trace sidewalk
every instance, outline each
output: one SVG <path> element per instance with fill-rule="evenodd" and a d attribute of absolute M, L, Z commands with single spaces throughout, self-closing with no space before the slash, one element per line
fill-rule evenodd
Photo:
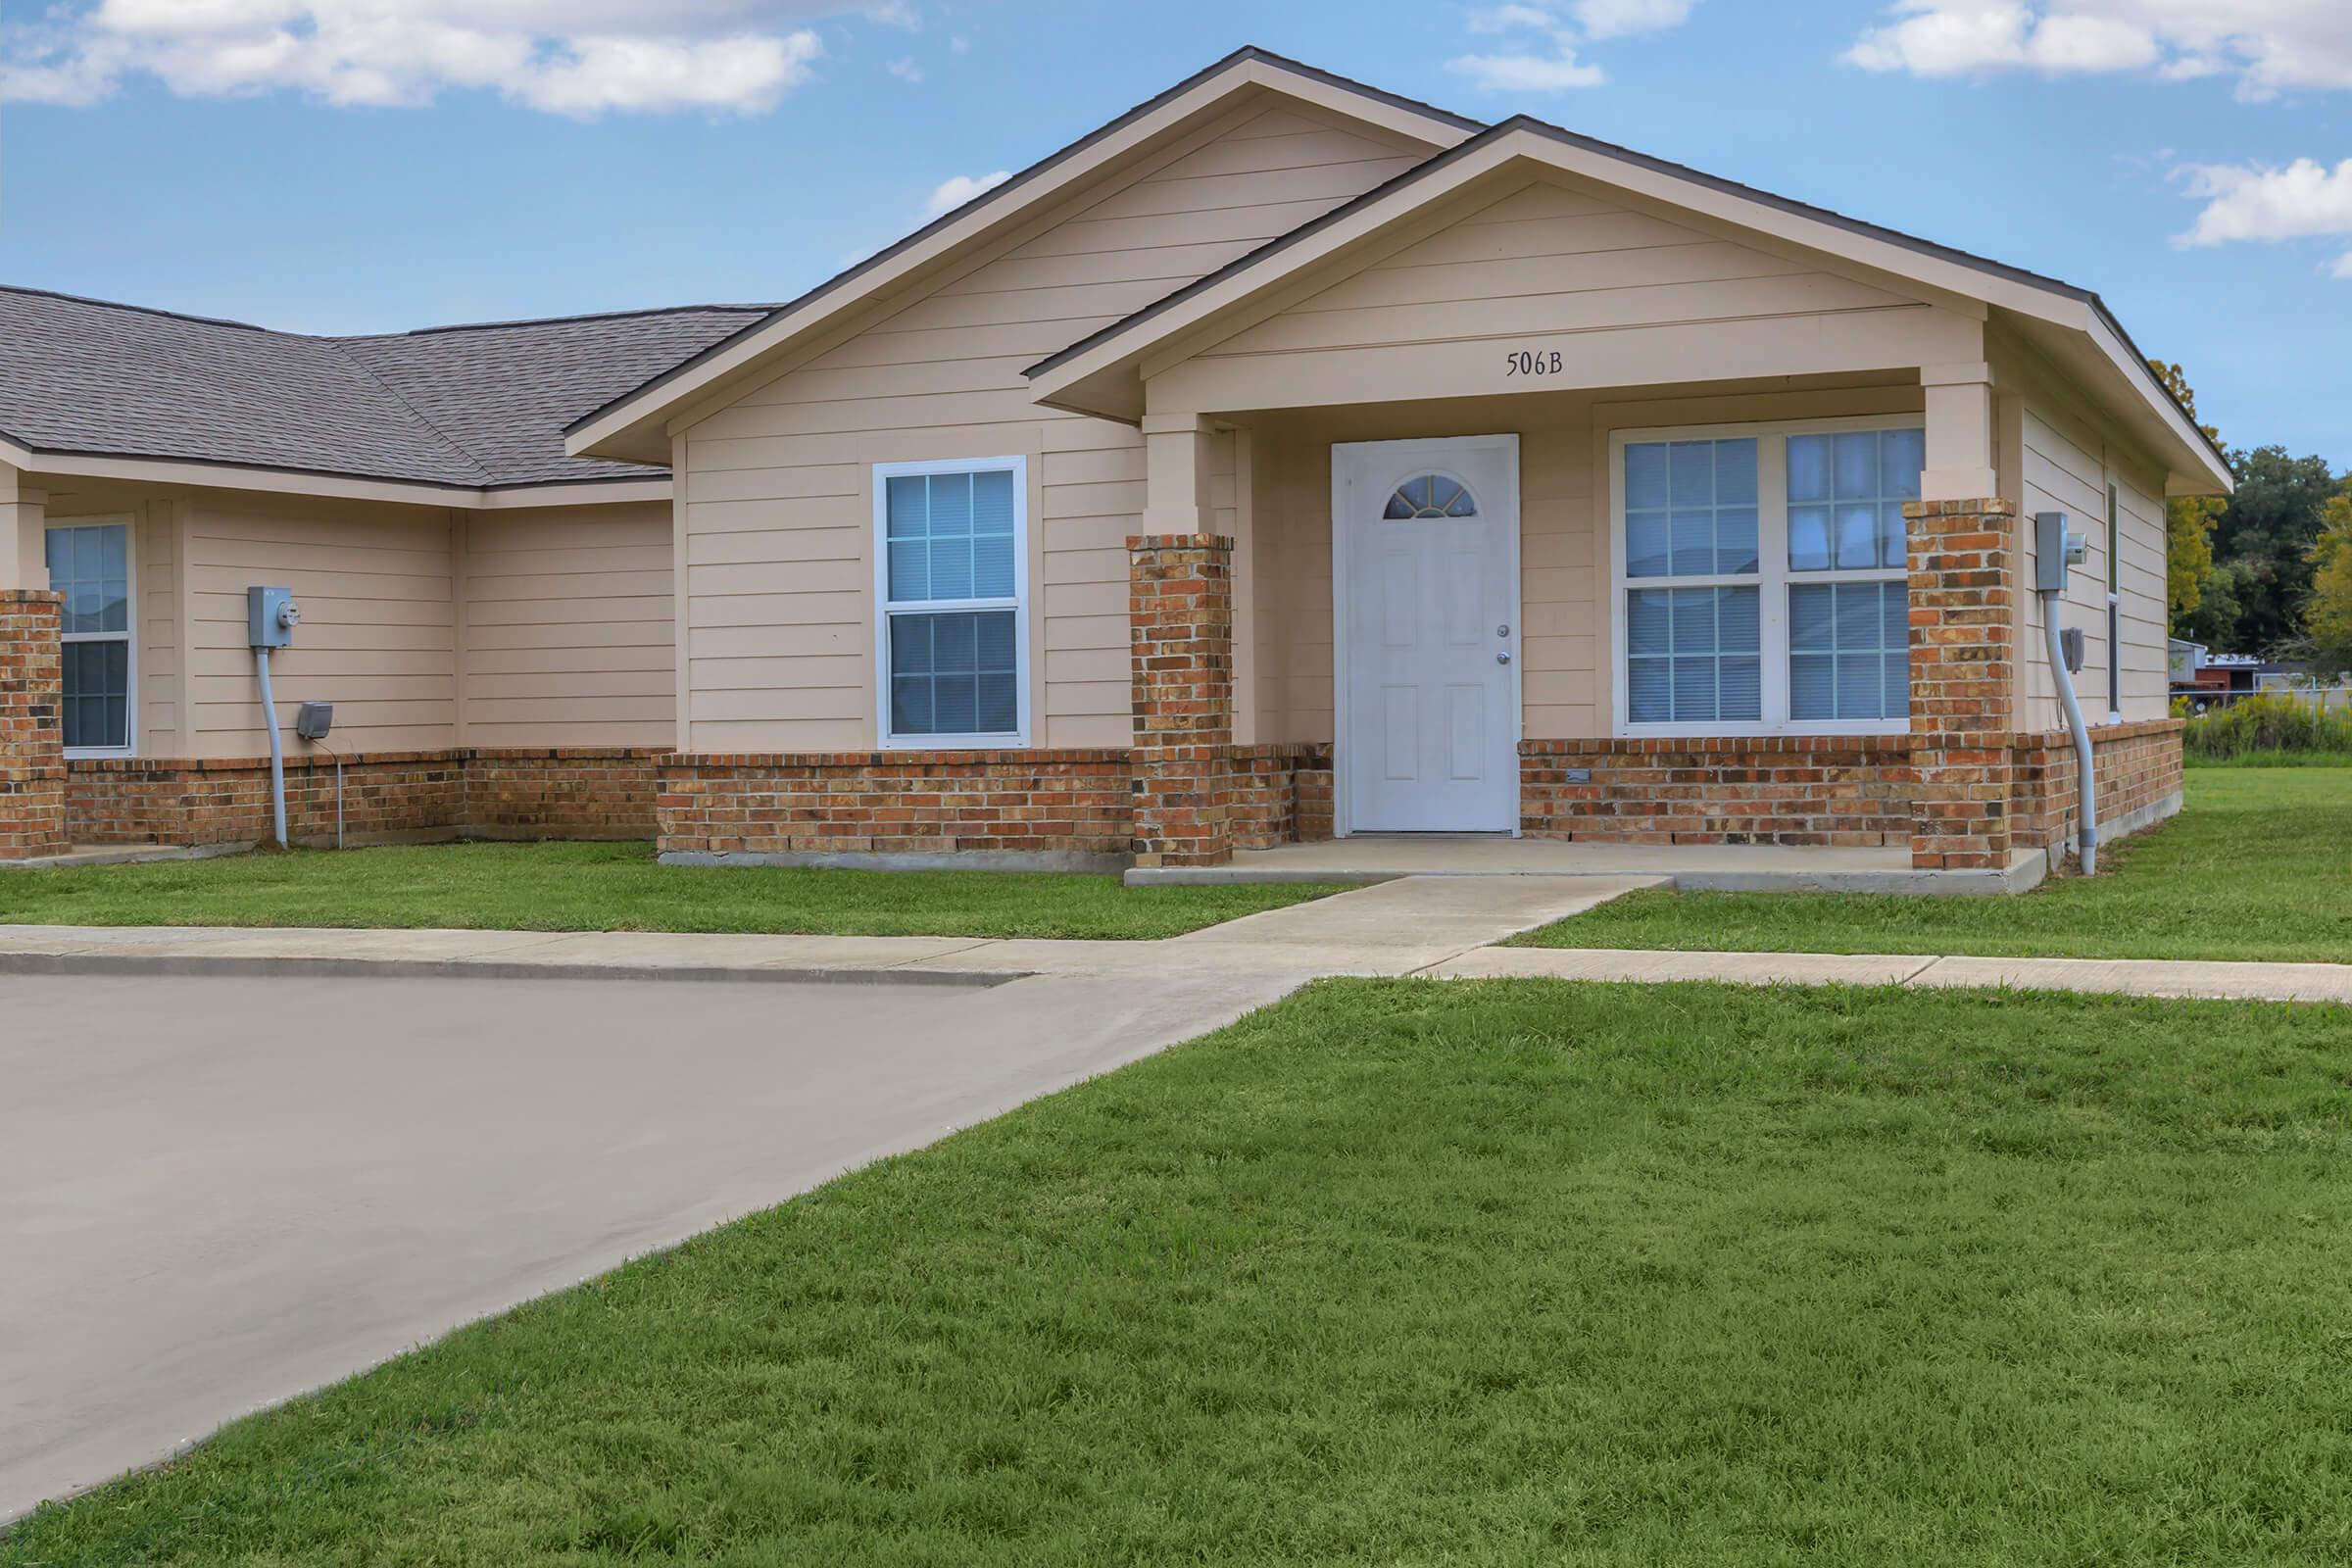
<path fill-rule="evenodd" d="M 1663 880 L 1655 877 L 1529 876 L 1504 879 L 1427 877 L 1401 879 L 1250 915 L 1171 939 L 1141 941 L 313 928 L 0 926 L 0 972 L 468 975 L 495 978 L 579 978 L 989 984 L 1034 975 L 1255 975 L 1289 977 L 1297 984 L 1324 975 L 1410 975 Z"/>
<path fill-rule="evenodd" d="M 1645 950 L 1488 949 L 1460 956 L 1423 972 L 1452 979 L 1519 977 L 1640 982 L 1705 981 L 1759 985 L 1788 984 L 2017 989 L 2105 995 L 2352 1004 L 2352 964 L 2111 959 L 1685 952 Z"/>
<path fill-rule="evenodd" d="M 1504 877 L 1409 876 L 1154 942 L 1004 939 L 289 928 L 0 926 L 0 973 L 468 975 L 484 978 L 587 978 L 804 982 L 812 980 L 990 986 L 1032 975 L 1210 975 L 1305 981 L 1324 976 L 1526 977 L 1603 981 L 1999 987 L 2096 994 L 2352 1003 L 2352 964 L 1494 948 L 1492 944 L 1661 882 L 1662 878 L 1536 875 Z"/>

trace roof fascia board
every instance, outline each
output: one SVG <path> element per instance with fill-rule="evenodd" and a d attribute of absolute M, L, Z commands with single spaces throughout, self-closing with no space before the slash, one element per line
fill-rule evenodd
<path fill-rule="evenodd" d="M 589 505 L 666 500 L 672 491 L 669 478 L 584 480 L 481 488 L 326 474 L 222 463 L 25 450 L 0 441 L 0 458 L 18 468 L 45 475 L 142 482 L 195 488 L 239 490 L 470 510 L 494 510 L 564 505 Z"/>
<path fill-rule="evenodd" d="M 774 349 L 834 315 L 890 288 L 1019 212 L 1067 190 L 1161 133 L 1242 90 L 1270 88 L 1386 125 L 1433 146 L 1447 147 L 1470 137 L 1479 127 L 1470 122 L 1247 49 L 1117 119 L 845 272 L 757 323 L 575 422 L 566 430 L 566 452 L 582 456 L 716 382 L 742 372 Z"/>
<path fill-rule="evenodd" d="M 673 481 L 667 477 L 562 481 L 493 487 L 481 490 L 474 508 L 488 511 L 564 506 L 667 503 L 673 496 Z"/>

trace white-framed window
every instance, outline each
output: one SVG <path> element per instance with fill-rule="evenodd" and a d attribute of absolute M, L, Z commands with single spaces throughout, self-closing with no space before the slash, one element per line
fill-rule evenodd
<path fill-rule="evenodd" d="M 1908 604 L 1904 503 L 1919 498 L 1925 433 L 1917 414 L 1834 419 L 1614 432 L 1611 437 L 1613 681 L 1617 734 L 1681 736 L 1895 732 L 1908 728 Z"/>
<path fill-rule="evenodd" d="M 874 468 L 878 731 L 884 747 L 966 749 L 1026 745 L 1029 729 L 1026 459 L 1006 458 L 876 465 Z"/>
<path fill-rule="evenodd" d="M 131 756 L 135 751 L 135 649 L 132 631 L 133 588 L 129 523 L 123 519 L 79 519 L 45 529 L 45 554 L 50 588 L 65 595 L 61 609 L 64 745 L 67 757 Z"/>

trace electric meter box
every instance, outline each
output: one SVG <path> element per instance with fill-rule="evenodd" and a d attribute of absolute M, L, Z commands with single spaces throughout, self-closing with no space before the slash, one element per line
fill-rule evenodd
<path fill-rule="evenodd" d="M 290 646 L 293 628 L 299 623 L 300 612 L 289 588 L 255 586 L 248 588 L 249 648 L 281 648 Z"/>
<path fill-rule="evenodd" d="M 2036 527 L 2035 591 L 2043 593 L 2064 592 L 2068 585 L 2069 567 L 2082 565 L 2087 558 L 2088 536 L 2068 527 L 2068 514 L 2062 512 L 2045 512 L 2034 514 Z"/>

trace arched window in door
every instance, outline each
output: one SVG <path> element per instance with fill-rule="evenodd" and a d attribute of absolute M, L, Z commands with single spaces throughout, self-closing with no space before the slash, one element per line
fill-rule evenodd
<path fill-rule="evenodd" d="M 1478 514 L 1475 499 L 1464 485 L 1444 475 L 1431 473 L 1409 479 L 1393 494 L 1384 511 L 1384 519 L 1393 520 L 1437 517 L 1469 518 Z"/>

